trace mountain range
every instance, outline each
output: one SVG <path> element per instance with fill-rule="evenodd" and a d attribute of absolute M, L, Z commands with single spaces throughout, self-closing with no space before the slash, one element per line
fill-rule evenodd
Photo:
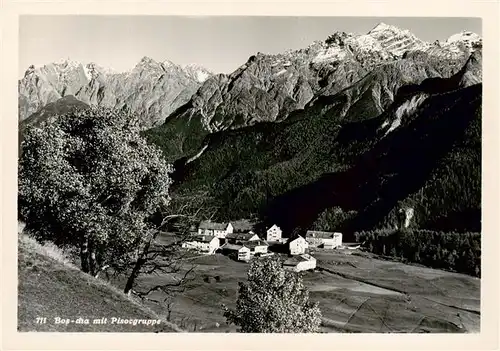
<path fill-rule="evenodd" d="M 187 102 L 204 81 L 214 74 L 202 67 L 194 64 L 181 66 L 168 61 L 158 62 L 148 57 L 143 57 L 133 69 L 120 73 L 102 67 L 93 62 L 85 64 L 67 59 L 38 67 L 30 66 L 25 73 L 24 77 L 19 81 L 19 119 L 23 120 L 38 112 L 46 105 L 66 96 L 73 96 L 86 104 L 97 105 L 119 109 L 126 109 L 136 112 L 141 118 L 142 125 L 147 128 L 161 122 L 173 111 Z"/>
<path fill-rule="evenodd" d="M 179 66 L 168 61 L 160 62 L 145 57 L 129 72 L 113 73 L 94 64 L 60 63 L 29 69 L 19 83 L 19 109 L 21 125 L 35 123 L 74 106 L 99 105 L 132 110 L 141 116 L 147 139 L 161 147 L 167 160 L 175 165 L 174 202 L 200 196 L 219 209 L 215 218 L 222 220 L 257 217 L 265 224 L 277 223 L 288 233 L 313 227 L 343 231 L 347 234 L 376 227 L 397 226 L 399 212 L 412 213 L 411 226 L 439 230 L 478 231 L 480 227 L 482 40 L 476 33 L 464 32 L 453 35 L 445 41 L 425 42 L 406 30 L 382 23 L 363 35 L 338 32 L 303 49 L 277 54 L 256 53 L 231 74 L 214 74 L 198 66 Z"/>

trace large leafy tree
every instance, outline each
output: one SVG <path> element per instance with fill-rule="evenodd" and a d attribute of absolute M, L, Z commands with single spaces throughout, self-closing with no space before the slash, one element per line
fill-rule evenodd
<path fill-rule="evenodd" d="M 284 270 L 280 258 L 269 257 L 271 258 L 256 259 L 252 261 L 248 273 L 248 282 L 240 283 L 239 294 L 235 310 L 231 310 L 224 306 L 224 315 L 228 321 L 240 327 L 242 333 L 299 333 L 318 332 L 321 321 L 321 313 L 317 303 L 310 302 L 308 290 L 303 284 L 300 274 Z"/>
<path fill-rule="evenodd" d="M 18 187 L 18 209 L 20 218 L 26 223 L 27 228 L 38 235 L 39 239 L 52 241 L 58 244 L 70 244 L 79 248 L 82 271 L 95 275 L 102 267 L 121 260 L 133 259 L 134 251 L 139 254 L 138 248 L 151 240 L 150 233 L 154 233 L 156 213 L 169 204 L 169 193 L 171 166 L 165 162 L 159 149 L 147 143 L 140 134 L 138 119 L 129 113 L 118 113 L 102 107 L 75 110 L 42 123 L 36 127 L 29 127 L 24 130 L 20 151 Z"/>

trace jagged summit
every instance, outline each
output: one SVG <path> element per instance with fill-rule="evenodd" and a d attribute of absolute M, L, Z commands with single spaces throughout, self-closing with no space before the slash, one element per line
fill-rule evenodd
<path fill-rule="evenodd" d="M 155 60 L 148 56 L 143 56 L 139 62 L 138 61 L 137 65 L 154 64 L 159 63 L 155 61 Z"/>
<path fill-rule="evenodd" d="M 184 67 L 167 60 L 160 62 L 148 56 L 143 56 L 132 69 L 119 73 L 112 69 L 105 68 L 94 62 L 83 63 L 67 58 L 40 66 L 31 65 L 25 72 L 24 76 L 19 82 L 19 119 L 23 120 L 41 109 L 48 104 L 69 95 L 73 95 L 79 100 L 89 105 L 95 105 L 118 108 L 128 108 L 140 115 L 145 128 L 161 122 L 173 111 L 188 101 L 191 96 L 212 73 L 198 65 L 191 65 Z"/>
<path fill-rule="evenodd" d="M 368 32 L 368 34 L 376 32 L 385 31 L 403 31 L 403 30 L 393 25 L 390 25 L 383 22 L 380 22 Z"/>
<path fill-rule="evenodd" d="M 431 44 L 420 39 L 408 30 L 382 22 L 364 34 L 337 32 L 322 41 L 315 42 L 305 48 L 272 54 L 257 52 L 231 74 L 216 74 L 197 64 L 177 64 L 167 59 L 157 60 L 147 56 L 142 57 L 133 68 L 119 74 L 93 63 L 83 64 L 67 59 L 40 67 L 30 67 L 19 84 L 21 120 L 49 103 L 71 93 L 88 104 L 122 107 L 127 106 L 146 116 L 148 127 L 161 122 L 173 111 L 190 101 L 186 117 L 198 115 L 206 130 L 212 131 L 249 125 L 263 121 L 281 120 L 294 110 L 301 109 L 318 95 L 332 95 L 349 86 L 380 65 L 390 64 L 399 60 L 414 61 L 420 56 L 420 61 L 435 60 L 454 60 L 463 65 L 472 52 L 481 47 L 481 39 L 477 34 L 467 31 L 451 36 L 446 40 Z M 237 116 L 238 124 L 224 116 Z"/>
<path fill-rule="evenodd" d="M 151 69 L 155 70 L 156 69 L 162 69 L 163 65 L 159 62 L 150 57 L 146 56 L 143 56 L 140 61 L 137 63 L 132 71 L 136 70 Z"/>

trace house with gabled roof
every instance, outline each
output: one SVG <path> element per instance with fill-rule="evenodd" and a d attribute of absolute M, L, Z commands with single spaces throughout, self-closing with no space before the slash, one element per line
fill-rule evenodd
<path fill-rule="evenodd" d="M 268 252 L 268 246 L 267 242 L 260 240 L 252 240 L 254 241 L 249 241 L 243 244 L 246 247 L 250 249 L 250 256 L 260 255 L 265 254 Z"/>
<path fill-rule="evenodd" d="M 259 236 L 253 232 L 251 231 L 249 232 L 235 232 L 227 234 L 225 238 L 226 242 L 227 243 L 236 244 L 240 244 L 252 241 L 260 240 Z"/>
<path fill-rule="evenodd" d="M 198 234 L 203 235 L 201 234 L 208 235 L 212 235 L 220 239 L 225 239 L 226 235 L 233 232 L 234 229 L 231 223 L 220 223 L 214 222 L 210 221 L 202 221 L 199 225 L 198 230 Z"/>
<path fill-rule="evenodd" d="M 280 240 L 282 237 L 282 229 L 275 224 L 266 230 L 266 240 L 269 241 L 275 242 L 280 241 Z"/>
<path fill-rule="evenodd" d="M 290 271 L 298 272 L 310 270 L 314 270 L 316 267 L 316 259 L 308 254 L 301 254 L 303 255 L 294 256 L 289 258 L 283 262 L 283 268 L 287 270 L 292 270 Z"/>
<path fill-rule="evenodd" d="M 214 236 L 208 235 L 201 235 L 194 233 L 195 234 L 183 243 L 182 242 L 182 247 L 186 249 L 198 251 L 198 252 L 208 254 L 213 254 L 219 247 L 219 239 Z"/>
<path fill-rule="evenodd" d="M 289 239 L 287 244 L 288 244 L 289 253 L 292 255 L 298 255 L 305 254 L 305 253 L 309 246 L 308 245 L 307 241 L 303 237 L 299 235 L 298 237 L 292 238 Z"/>
<path fill-rule="evenodd" d="M 229 256 L 230 257 L 239 261 L 249 261 L 250 259 L 250 248 L 247 247 L 243 245 L 229 244 L 224 244 L 221 248 L 222 253 Z"/>
<path fill-rule="evenodd" d="M 333 249 L 342 246 L 342 233 L 336 232 L 314 231 L 310 230 L 306 232 L 306 240 L 311 247 L 323 247 L 326 249 Z"/>

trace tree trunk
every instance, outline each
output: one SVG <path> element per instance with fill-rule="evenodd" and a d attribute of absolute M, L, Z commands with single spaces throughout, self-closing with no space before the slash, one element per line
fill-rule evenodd
<path fill-rule="evenodd" d="M 136 278 L 138 277 L 140 269 L 145 261 L 141 256 L 136 262 L 132 271 L 127 280 L 127 282 L 125 286 L 124 291 L 125 294 L 130 295 Z"/>
<path fill-rule="evenodd" d="M 81 268 L 83 272 L 88 273 L 90 272 L 89 259 L 88 241 L 88 237 L 86 235 L 81 238 L 80 245 L 80 252 Z"/>
<path fill-rule="evenodd" d="M 124 293 L 128 295 L 130 295 L 134 284 L 136 279 L 138 276 L 140 272 L 140 270 L 146 261 L 147 254 L 148 254 L 151 242 L 154 239 L 152 239 L 146 243 L 141 253 L 137 259 L 132 271 L 127 280 L 127 282 L 124 289 Z"/>
<path fill-rule="evenodd" d="M 93 276 L 95 276 L 98 270 L 98 265 L 97 265 L 95 248 L 94 241 L 90 239 L 89 240 L 88 249 L 89 253 L 88 258 L 89 256 L 89 273 Z"/>

